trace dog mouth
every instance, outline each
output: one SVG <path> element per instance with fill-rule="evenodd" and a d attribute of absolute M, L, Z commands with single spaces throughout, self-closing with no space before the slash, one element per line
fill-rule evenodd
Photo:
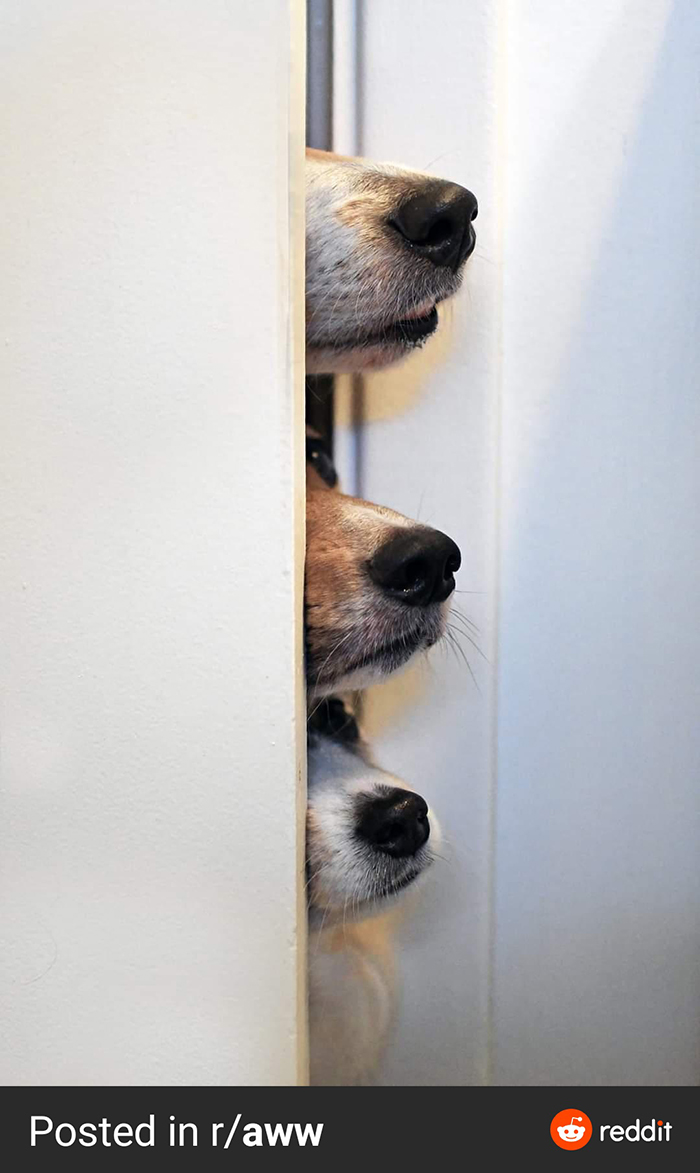
<path fill-rule="evenodd" d="M 311 649 L 307 638 L 306 651 L 307 687 L 318 696 L 326 696 L 346 686 L 348 681 L 387 676 L 405 665 L 420 651 L 426 651 L 434 646 L 444 633 L 443 605 L 439 604 L 407 629 L 380 643 L 369 641 L 362 647 L 366 638 L 360 630 L 345 654 L 339 652 L 337 659 L 323 647 Z M 337 644 L 337 634 L 333 634 L 333 642 Z M 351 687 L 365 687 L 355 682 Z"/>
<path fill-rule="evenodd" d="M 392 670 L 404 663 L 421 647 L 428 644 L 426 632 L 421 627 L 411 632 L 406 633 L 370 650 L 344 664 L 342 668 L 342 676 L 348 676 L 363 670 L 377 665 L 386 666 L 388 670 Z"/>
<path fill-rule="evenodd" d="M 432 862 L 432 858 L 427 854 L 418 865 L 413 864 L 408 871 L 394 877 L 374 878 L 368 881 L 364 892 L 354 894 L 352 900 L 335 897 L 328 900 L 316 900 L 312 885 L 308 889 L 308 911 L 310 923 L 315 926 L 322 925 L 330 916 L 330 924 L 336 918 L 342 916 L 344 922 L 373 913 L 385 902 L 399 896 L 418 881 Z"/>
<path fill-rule="evenodd" d="M 315 923 L 323 915 L 328 914 L 347 917 L 348 912 L 356 917 L 361 917 L 374 910 L 384 902 L 392 899 L 414 884 L 423 874 L 432 861 L 428 855 L 418 865 L 413 864 L 410 869 L 392 877 L 374 877 L 368 880 L 365 891 L 354 895 L 350 909 L 347 902 L 333 901 L 326 907 L 322 904 L 316 904 L 312 896 L 309 902 L 309 913 Z"/>
<path fill-rule="evenodd" d="M 375 332 L 358 339 L 352 343 L 340 344 L 341 349 L 348 346 L 367 348 L 389 346 L 398 346 L 408 348 L 419 346 L 424 342 L 436 331 L 439 321 L 437 303 L 427 310 L 423 309 L 405 316 Z"/>
<path fill-rule="evenodd" d="M 399 320 L 376 336 L 377 341 L 397 342 L 406 345 L 415 345 L 425 340 L 433 334 L 437 328 L 439 319 L 437 305 L 435 304 L 426 312 L 410 315 Z"/>
<path fill-rule="evenodd" d="M 326 341 L 314 340 L 311 349 L 318 350 L 344 351 L 381 349 L 402 350 L 412 349 L 420 346 L 436 332 L 439 323 L 438 302 L 433 302 L 428 308 L 424 306 L 374 331 L 345 338 L 331 339 Z"/>
<path fill-rule="evenodd" d="M 412 867 L 409 871 L 398 877 L 385 880 L 381 885 L 379 885 L 370 900 L 380 900 L 387 899 L 398 894 L 413 884 L 423 873 L 428 861 L 426 861 L 419 867 Z"/>
<path fill-rule="evenodd" d="M 370 908 L 399 895 L 418 881 L 433 862 L 432 855 L 423 848 L 414 860 L 397 874 L 381 877 L 376 877 L 371 884 L 371 890 L 358 902 L 362 908 Z"/>

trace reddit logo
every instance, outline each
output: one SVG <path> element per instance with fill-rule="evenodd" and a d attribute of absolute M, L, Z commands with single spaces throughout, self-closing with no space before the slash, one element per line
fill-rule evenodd
<path fill-rule="evenodd" d="M 579 1149 L 585 1146 L 592 1137 L 592 1125 L 588 1115 L 576 1109 L 567 1109 L 558 1113 L 551 1122 L 550 1133 L 554 1142 L 562 1149 Z"/>

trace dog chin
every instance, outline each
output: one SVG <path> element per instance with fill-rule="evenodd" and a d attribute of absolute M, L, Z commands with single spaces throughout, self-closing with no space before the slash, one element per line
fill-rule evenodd
<path fill-rule="evenodd" d="M 307 372 L 312 373 L 353 373 L 379 369 L 396 363 L 420 347 L 436 332 L 439 320 L 437 304 L 429 302 L 427 304 L 406 312 L 406 316 L 388 325 L 365 323 L 365 329 L 359 329 L 356 335 L 326 345 L 307 340 Z"/>
<path fill-rule="evenodd" d="M 406 666 L 418 652 L 425 650 L 435 642 L 426 640 L 413 647 L 408 647 L 400 652 L 392 651 L 380 656 L 368 663 L 340 675 L 334 676 L 332 680 L 309 683 L 309 694 L 312 699 L 319 700 L 336 694 L 362 690 L 384 680 Z"/>
<path fill-rule="evenodd" d="M 381 867 L 382 874 L 373 866 L 371 857 L 367 860 L 366 880 L 359 890 L 355 883 L 347 893 L 335 891 L 333 895 L 317 904 L 311 899 L 308 908 L 309 923 L 312 928 L 322 924 L 329 926 L 341 921 L 345 924 L 383 914 L 407 894 L 422 887 L 427 873 L 431 868 L 442 840 L 438 822 L 430 808 L 429 815 L 431 832 L 429 841 L 408 864 L 387 868 L 388 861 L 383 859 Z"/>
<path fill-rule="evenodd" d="M 312 682 L 309 687 L 309 695 L 312 700 L 321 700 L 336 694 L 362 690 L 382 681 L 390 674 L 394 673 L 400 666 L 386 668 L 379 662 L 365 666 L 354 671 L 340 676 L 326 683 L 321 682 L 317 685 Z M 409 662 L 410 657 L 406 658 L 404 664 Z"/>
<path fill-rule="evenodd" d="M 361 659 L 347 665 L 346 670 L 342 672 L 340 664 L 333 673 L 328 673 L 328 657 L 319 657 L 324 667 L 319 675 L 319 679 L 315 681 L 307 663 L 307 689 L 309 699 L 318 701 L 335 694 L 361 690 L 384 680 L 402 669 L 420 653 L 429 650 L 443 637 L 446 627 L 449 604 L 441 603 L 435 614 L 425 618 L 419 627 L 410 632 L 400 632 L 391 643 L 371 654 L 364 663 Z"/>
<path fill-rule="evenodd" d="M 372 891 L 369 887 L 365 893 L 349 892 L 344 903 L 336 905 L 318 905 L 311 903 L 308 907 L 308 919 L 310 928 L 329 927 L 339 923 L 345 925 L 380 915 L 386 912 L 411 890 L 420 886 L 426 871 L 433 859 L 421 865 L 421 869 L 397 880 L 394 886 L 390 884 L 381 890 Z"/>
<path fill-rule="evenodd" d="M 380 344 L 350 347 L 308 348 L 306 354 L 306 371 L 310 374 L 322 374 L 326 373 L 349 374 L 378 370 L 395 364 L 405 359 L 418 348 L 418 344 L 392 342 Z"/>

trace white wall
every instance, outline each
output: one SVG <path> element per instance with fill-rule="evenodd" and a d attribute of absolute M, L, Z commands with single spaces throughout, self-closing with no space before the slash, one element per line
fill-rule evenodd
<path fill-rule="evenodd" d="M 482 695 L 459 662 L 441 655 L 370 695 L 366 717 L 379 759 L 423 789 L 441 814 L 450 854 L 407 929 L 403 956 L 405 999 L 386 1078 L 393 1083 L 607 1084 L 697 1083 L 700 1078 L 700 799 L 699 681 L 700 345 L 697 263 L 700 210 L 697 61 L 700 49 L 700 14 L 696 5 L 668 0 L 514 0 L 412 4 L 383 0 L 361 5 L 359 149 L 459 180 L 479 196 L 478 244 L 464 291 L 449 314 L 448 329 L 402 368 L 367 380 L 362 468 L 365 495 L 443 527 L 459 541 L 465 558 L 458 584 L 457 606 L 478 623 L 489 666 L 465 643 Z"/>
<path fill-rule="evenodd" d="M 700 1081 L 700 523 L 700 293 L 697 262 L 700 231 L 700 87 L 700 8 L 682 0 L 600 0 L 592 5 L 537 0 L 510 6 L 508 37 L 507 193 L 505 230 L 500 651 L 499 655 L 495 1077 L 499 1083 L 683 1084 Z"/>
<path fill-rule="evenodd" d="M 498 162 L 492 146 L 497 136 L 497 21 L 492 2 L 445 6 L 454 18 L 447 37 L 435 3 L 406 6 L 398 0 L 363 5 L 359 37 L 360 84 L 359 149 L 370 157 L 393 160 L 455 180 L 475 191 L 486 212 L 477 220 L 478 245 L 460 298 L 442 311 L 442 331 L 416 356 L 398 368 L 366 379 L 362 436 L 362 494 L 446 531 L 460 544 L 463 557 L 456 608 L 480 628 L 474 639 L 491 664 L 494 601 L 495 519 L 494 475 L 499 314 L 498 291 Z M 443 856 L 405 929 L 403 953 L 403 1007 L 385 1077 L 394 1084 L 478 1084 L 487 1077 L 492 681 L 489 663 L 456 631 L 475 677 L 457 654 L 446 647 L 367 695 L 364 725 L 380 763 L 414 784 L 436 808 L 446 836 Z M 431 37 L 437 19 L 442 33 Z"/>
<path fill-rule="evenodd" d="M 265 0 L 247 6 L 189 0 L 64 1 L 2 0 L 3 240 L 0 550 L 1 712 L 0 1081 L 7 1083 L 291 1083 L 304 1073 L 303 987 L 304 943 L 297 931 L 301 836 L 297 834 L 303 750 L 300 631 L 302 546 L 301 351 L 303 76 L 303 7 Z"/>

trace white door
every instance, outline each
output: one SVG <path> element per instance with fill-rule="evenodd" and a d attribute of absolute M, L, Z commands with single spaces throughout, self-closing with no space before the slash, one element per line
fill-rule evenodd
<path fill-rule="evenodd" d="M 447 329 L 404 367 L 366 379 L 360 443 L 360 493 L 447 530 L 463 549 L 457 606 L 480 630 L 466 629 L 489 660 L 460 636 L 476 679 L 449 653 L 370 693 L 366 722 L 380 762 L 422 788 L 442 817 L 448 856 L 405 931 L 403 1009 L 386 1081 L 397 1083 L 683 1084 L 700 1080 L 700 722 L 698 716 L 700 645 L 700 299 L 697 271 L 700 217 L 699 61 L 700 9 L 673 0 L 521 0 L 434 0 L 430 3 L 336 4 L 355 32 L 356 82 L 337 96 L 337 148 L 401 162 L 464 183 L 479 196 L 478 243 L 461 296 L 447 312 Z"/>
<path fill-rule="evenodd" d="M 303 4 L 264 0 L 248 5 L 188 0 L 122 2 L 1 0 L 2 270 L 0 581 L 1 890 L 0 895 L 0 1081 L 10 1084 L 281 1084 L 305 1079 L 302 796 L 304 735 L 301 640 L 303 541 Z"/>

